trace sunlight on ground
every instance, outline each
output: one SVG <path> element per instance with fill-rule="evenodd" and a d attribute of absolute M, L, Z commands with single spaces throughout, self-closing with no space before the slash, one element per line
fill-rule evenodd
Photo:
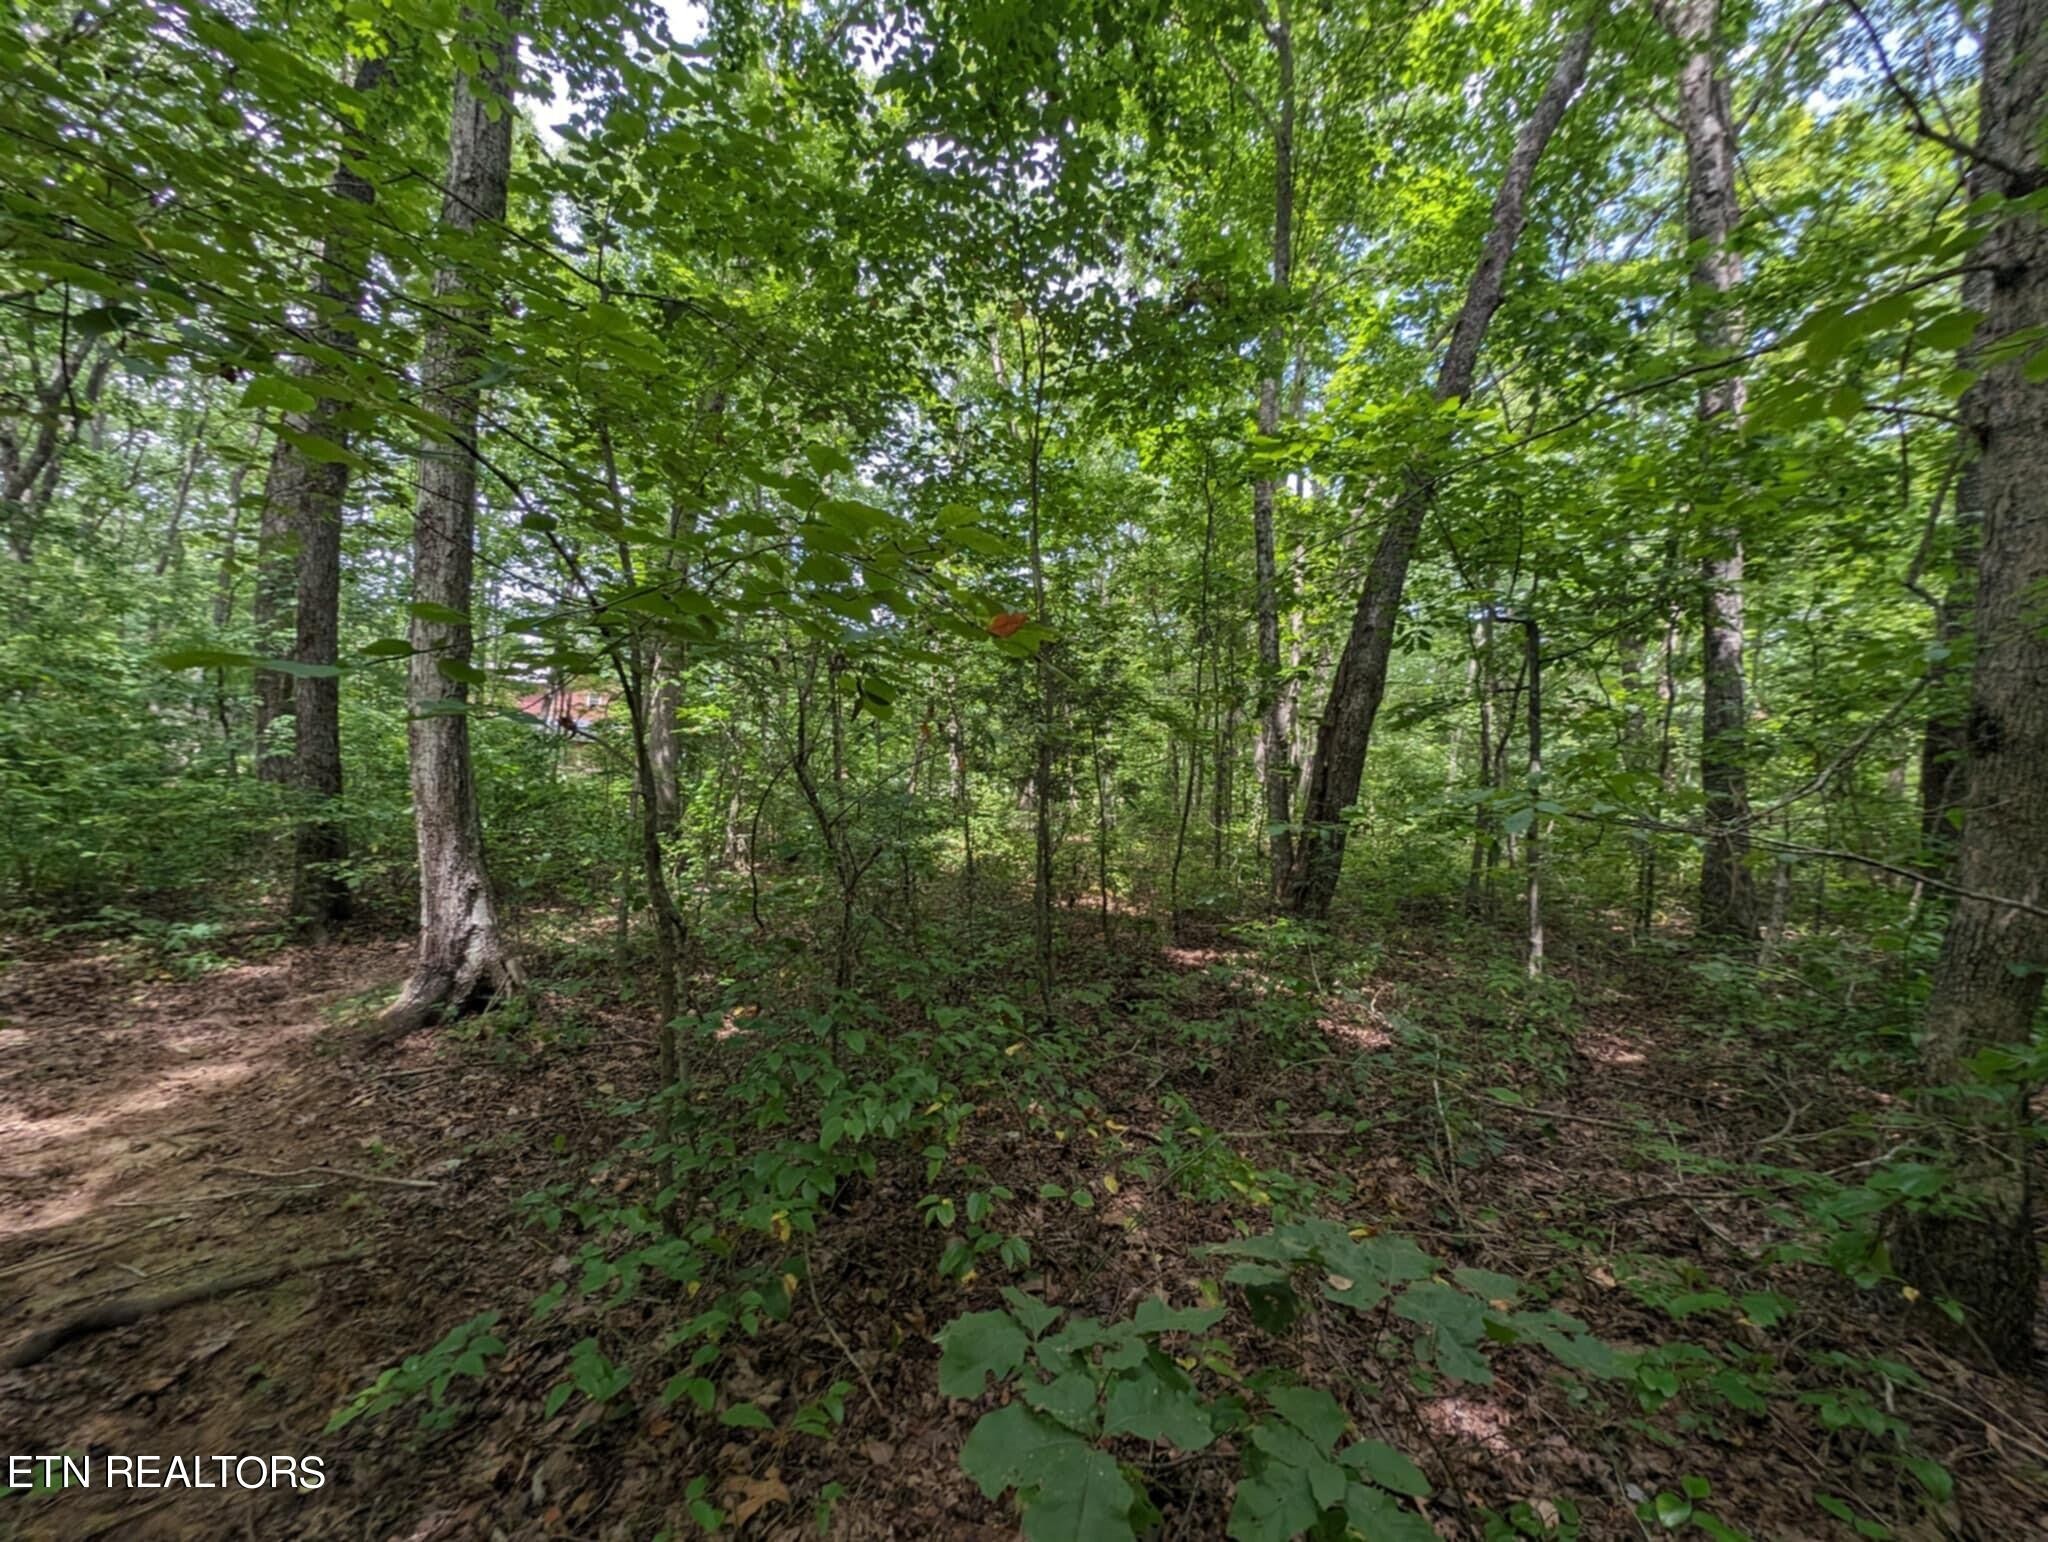
<path fill-rule="evenodd" d="M 1646 1063 L 1648 1055 L 1630 1041 L 1614 1035 L 1592 1032 L 1581 1032 L 1574 1041 L 1577 1052 L 1587 1059 L 1604 1065 L 1632 1065 Z"/>
<path fill-rule="evenodd" d="M 1498 1403 L 1457 1396 L 1439 1399 L 1421 1406 L 1419 1415 L 1435 1434 L 1480 1445 L 1496 1457 L 1520 1460 L 1515 1446 L 1508 1436 L 1513 1417 Z"/>
<path fill-rule="evenodd" d="M 1370 1001 L 1348 997 L 1331 1003 L 1332 1011 L 1316 1020 L 1316 1027 L 1327 1036 L 1362 1051 L 1377 1051 L 1389 1048 L 1394 1044 L 1394 1036 L 1387 1026 L 1375 995 Z"/>

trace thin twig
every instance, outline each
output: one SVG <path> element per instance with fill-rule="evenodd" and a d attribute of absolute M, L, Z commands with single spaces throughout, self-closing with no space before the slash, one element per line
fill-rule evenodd
<path fill-rule="evenodd" d="M 895 1422 L 882 1402 L 867 1371 L 855 1357 L 828 1314 L 817 1291 L 807 1245 L 802 1252 L 805 1268 L 805 1280 L 820 1318 L 833 1341 L 858 1374 L 877 1412 L 894 1428 Z"/>

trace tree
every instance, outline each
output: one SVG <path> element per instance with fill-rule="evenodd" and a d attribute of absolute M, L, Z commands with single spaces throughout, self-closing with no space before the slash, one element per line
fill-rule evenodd
<path fill-rule="evenodd" d="M 1975 258 L 1995 275 L 1979 340 L 1986 367 L 1966 398 L 1966 419 L 1976 439 L 1984 518 L 1976 584 L 1975 653 L 1967 728 L 1968 796 L 1955 870 L 1960 890 L 1935 969 L 1923 1045 L 1924 1069 L 1943 1125 L 1955 1192 L 1942 1208 L 1908 1216 L 1893 1246 L 1899 1269 L 1923 1290 L 1961 1303 L 1964 1331 L 1994 1363 L 2015 1369 L 2032 1364 L 2040 1272 L 2029 1172 L 2028 1080 L 1996 1073 L 2001 1050 L 2031 1044 L 2048 964 L 2048 689 L 2048 378 L 2000 342 L 2037 336 L 2048 323 L 2048 231 L 2039 214 L 2039 191 L 2048 181 L 2048 4 L 2041 0 L 1995 0 L 1985 33 L 1976 158 L 1987 191 L 2005 200 Z"/>
<path fill-rule="evenodd" d="M 1268 469 L 1253 482 L 1253 510 L 1256 581 L 1256 630 L 1259 676 L 1260 746 L 1270 847 L 1272 888 L 1276 899 L 1282 895 L 1294 858 L 1291 803 L 1295 776 L 1292 754 L 1294 727 L 1293 693 L 1282 682 L 1277 567 L 1274 528 L 1275 479 Z M 1275 57 L 1277 81 L 1274 106 L 1268 118 L 1273 144 L 1271 282 L 1283 305 L 1288 297 L 1293 266 L 1295 184 L 1294 155 L 1296 107 L 1294 40 L 1288 0 L 1275 0 L 1275 8 L 1261 11 L 1261 20 Z M 1273 437 L 1281 426 L 1281 365 L 1285 350 L 1285 335 L 1277 326 L 1264 341 L 1266 364 L 1258 389 L 1257 425 L 1261 436 Z"/>
<path fill-rule="evenodd" d="M 293 785 L 311 804 L 295 828 L 291 914 L 316 937 L 349 915 L 351 894 L 337 866 L 347 857 L 347 830 L 331 810 L 342 789 L 338 662 L 341 528 L 350 470 L 346 454 L 351 440 L 345 375 L 309 357 L 303 374 L 326 389 L 309 395 L 305 407 L 283 413 L 264 497 L 265 529 L 276 523 L 293 533 L 295 662 L 306 670 L 288 685 L 294 723 Z M 354 356 L 364 302 L 366 251 L 352 211 L 372 205 L 376 193 L 360 162 L 370 147 L 358 129 L 345 138 L 331 181 L 336 223 L 324 240 L 316 268 L 310 333 L 316 348 L 344 362 Z M 389 58 L 381 55 L 359 61 L 352 86 L 359 99 L 377 93 L 390 71 Z M 262 684 L 277 672 L 259 670 L 259 710 L 268 702 Z"/>
<path fill-rule="evenodd" d="M 449 256 L 436 271 L 420 370 L 422 407 L 446 425 L 421 441 L 414 525 L 408 748 L 419 866 L 420 924 L 415 969 L 384 1020 L 392 1036 L 415 1030 L 438 1010 L 468 1011 L 521 984 L 521 971 L 500 926 L 486 865 L 470 748 L 468 692 L 482 677 L 473 662 L 472 599 L 480 394 L 491 301 L 476 292 L 476 264 L 458 259 L 495 245 L 506 210 L 515 106 L 518 0 L 501 0 L 495 12 L 464 11 L 466 30 L 473 31 L 477 66 L 458 67 L 453 93 L 447 174 L 440 223 L 452 240 Z"/>
<path fill-rule="evenodd" d="M 1327 915 L 1341 871 L 1347 833 L 1344 816 L 1357 797 L 1376 717 L 1385 694 L 1395 618 L 1434 489 L 1434 472 L 1419 455 L 1406 468 L 1400 493 L 1375 550 L 1319 723 L 1285 898 L 1287 909 L 1309 918 Z M 1480 348 L 1491 320 L 1503 301 L 1506 272 L 1525 223 L 1528 197 L 1541 157 L 1584 80 L 1596 29 L 1587 24 L 1569 36 L 1536 106 L 1521 128 L 1493 204 L 1490 226 L 1450 335 L 1432 393 L 1436 403 L 1462 403 L 1473 390 Z"/>
<path fill-rule="evenodd" d="M 1701 570 L 1703 695 L 1700 764 L 1708 830 L 1702 861 L 1699 926 L 1704 935 L 1749 940 L 1756 934 L 1754 887 L 1747 868 L 1749 807 L 1746 765 L 1747 711 L 1744 687 L 1744 548 L 1740 525 L 1725 517 L 1710 519 Z M 1741 351 L 1744 334 L 1742 312 L 1732 297 L 1743 279 L 1743 259 L 1730 243 L 1742 215 L 1736 186 L 1737 133 L 1714 36 L 1720 16 L 1720 0 L 1675 0 L 1661 8 L 1666 23 L 1684 50 L 1678 82 L 1679 113 L 1686 154 L 1686 231 L 1689 244 L 1699 252 L 1692 283 L 1700 298 L 1695 330 L 1703 355 L 1725 359 Z M 1740 371 L 1711 376 L 1699 393 L 1698 420 L 1719 430 L 1716 439 L 1740 433 L 1746 390 Z M 1725 443 L 1710 443 L 1701 452 L 1707 466 L 1723 464 L 1732 453 Z"/>

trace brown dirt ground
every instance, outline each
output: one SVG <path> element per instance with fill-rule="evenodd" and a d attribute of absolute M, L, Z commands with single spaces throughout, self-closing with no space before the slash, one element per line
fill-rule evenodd
<path fill-rule="evenodd" d="M 572 1247 L 516 1219 L 519 1194 L 582 1174 L 618 1133 L 601 1108 L 651 1075 L 643 1016 L 600 1005 L 594 1037 L 573 1047 L 427 1034 L 367 1062 L 347 1053 L 350 1017 L 404 974 L 406 944 L 374 938 L 254 953 L 194 980 L 170 979 L 130 953 L 20 948 L 0 994 L 0 1345 L 91 1303 L 165 1291 L 259 1264 L 356 1255 L 71 1344 L 34 1368 L 0 1373 L 0 1453 L 320 1454 L 330 1481 L 316 1494 L 87 1491 L 0 1501 L 0 1533 L 32 1538 L 644 1538 L 681 1519 L 681 1486 L 702 1472 L 755 1538 L 814 1536 L 810 1503 L 826 1481 L 846 1485 L 829 1533 L 840 1538 L 1015 1537 L 1013 1514 L 979 1498 L 954 1461 L 981 1406 L 938 1396 L 929 1335 L 955 1313 L 995 1304 L 993 1280 L 964 1291 L 933 1276 L 934 1241 L 914 1217 L 923 1171 L 909 1162 L 853 1194 L 812 1248 L 813 1277 L 833 1316 L 804 1311 L 733 1353 L 724 1388 L 783 1414 L 858 1362 L 865 1381 L 835 1442 L 731 1429 L 655 1404 L 652 1382 L 602 1412 L 579 1400 L 550 1418 L 541 1403 L 593 1319 L 572 1308 L 542 1329 L 525 1326 L 525 1305 L 562 1274 Z M 1348 1179 L 1366 1212 L 1454 1261 L 1562 1282 L 1557 1300 L 1621 1346 L 1669 1336 L 1563 1228 L 1605 1230 L 1607 1251 L 1694 1255 L 1731 1274 L 1747 1271 L 1776 1230 L 1758 1206 L 1645 1164 L 1632 1122 L 1649 1115 L 1698 1150 L 1727 1154 L 1829 1118 L 1740 1066 L 1699 1062 L 1654 967 L 1623 977 L 1610 962 L 1583 993 L 1592 1022 L 1575 1043 L 1569 1092 L 1542 1094 L 1552 1118 L 1493 1111 L 1499 1146 L 1449 1179 L 1417 1167 L 1438 1110 L 1388 1106 L 1372 1134 L 1349 1138 L 1309 1114 L 1285 1144 L 1303 1177 Z M 1714 1482 L 1716 1511 L 1758 1537 L 1829 1538 L 1806 1495 L 1843 1488 L 1857 1453 L 1777 1406 L 1758 1420 L 1654 1440 L 1567 1401 L 1539 1364 L 1517 1355 L 1495 1385 L 1353 1409 L 1432 1471 L 1439 1530 L 1462 1536 L 1449 1492 L 1492 1506 L 1570 1495 L 1592 1538 L 1644 1536 L 1630 1500 L 1699 1472 Z M 1042 1177 L 1084 1183 L 1144 1147 L 1176 1091 L 1256 1162 L 1280 1160 L 1266 1129 L 1276 1098 L 1313 1110 L 1322 1064 L 1275 1070 L 1243 1023 L 1219 1065 L 1190 1069 L 1164 1039 L 1093 1087 L 1124 1134 L 1096 1127 L 1048 1142 L 989 1121 L 970 1127 L 968 1152 L 1023 1195 L 1038 1291 L 1060 1306 L 1111 1314 L 1156 1291 L 1180 1301 L 1213 1267 L 1192 1250 L 1231 1235 L 1232 1211 L 1135 1182 L 1091 1213 L 1029 1203 Z M 1842 1288 L 1799 1346 L 1893 1355 L 1928 1378 L 1895 1404 L 1958 1476 L 1958 1502 L 1905 1536 L 2048 1537 L 2048 1412 L 2038 1386 L 1981 1375 Z M 452 1431 L 423 1437 L 403 1415 L 323 1436 L 327 1415 L 377 1373 L 486 1309 L 504 1312 L 511 1348 Z M 1333 1057 L 1390 1053 L 1389 1012 L 1451 986 L 1457 965 L 1415 938 L 1389 944 L 1372 993 L 1328 1006 Z M 1176 1539 L 1220 1536 L 1229 1493 L 1227 1451 L 1139 1454 Z M 1226 939 L 1139 959 L 1096 958 L 1113 989 L 1104 1026 L 1173 970 L 1189 976 L 1234 956 Z M 1328 1381 L 1369 1349 L 1337 1331 L 1271 1350 Z M 676 1310 L 651 1296 L 634 1306 L 651 1341 Z M 1234 985 L 1196 1006 L 1228 1018 Z"/>

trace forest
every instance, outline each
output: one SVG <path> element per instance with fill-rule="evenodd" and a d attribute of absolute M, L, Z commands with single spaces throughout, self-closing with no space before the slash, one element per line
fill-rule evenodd
<path fill-rule="evenodd" d="M 2048 1536 L 2048 1391 L 2041 1364 L 2048 894 L 2048 0 L 7 0 L 0 74 L 0 1536 L 30 1538 L 1027 1538 L 1029 1542 L 2006 1539 Z"/>

